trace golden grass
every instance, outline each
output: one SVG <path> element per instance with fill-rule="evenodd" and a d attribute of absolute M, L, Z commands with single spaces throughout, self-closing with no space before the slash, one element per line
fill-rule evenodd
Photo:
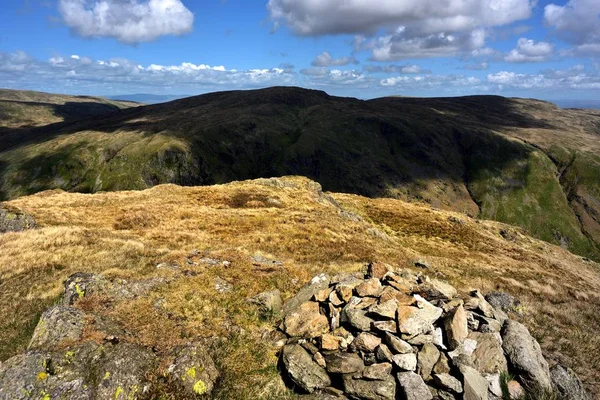
<path fill-rule="evenodd" d="M 367 261 L 378 260 L 403 268 L 411 266 L 411 260 L 422 259 L 433 265 L 429 274 L 449 280 L 463 293 L 472 288 L 505 290 L 522 298 L 525 322 L 541 342 L 549 358 L 556 358 L 577 370 L 593 390 L 600 374 L 600 360 L 593 348 L 600 346 L 600 316 L 595 311 L 600 305 L 600 276 L 598 267 L 557 247 L 525 236 L 520 230 L 495 222 L 473 220 L 463 215 L 391 199 L 369 199 L 355 195 L 331 194 L 332 198 L 346 210 L 362 217 L 357 219 L 343 213 L 306 178 L 288 177 L 282 179 L 249 181 L 209 187 L 181 187 L 166 184 L 143 191 L 103 193 L 92 195 L 53 191 L 14 200 L 8 204 L 32 213 L 43 228 L 37 230 L 0 236 L 0 314 L 9 316 L 0 320 L 0 360 L 23 350 L 38 314 L 60 297 L 63 279 L 77 271 L 89 271 L 127 279 L 163 278 L 166 282 L 143 297 L 130 301 L 105 302 L 92 299 L 79 306 L 117 320 L 138 343 L 153 347 L 162 354 L 173 346 L 202 337 L 222 337 L 214 347 L 223 377 L 215 398 L 293 398 L 278 378 L 275 352 L 263 338 L 276 321 L 262 319 L 247 298 L 261 291 L 277 288 L 288 298 L 316 273 L 360 270 Z M 196 261 L 203 256 L 232 261 L 230 266 L 188 265 L 186 259 Z M 284 262 L 283 267 L 254 265 L 249 257 L 258 253 Z M 223 278 L 235 287 L 231 293 L 216 292 L 214 278 Z M 155 268 L 162 262 L 177 264 L 188 273 Z M 510 230 L 515 241 L 505 240 L 499 230 Z"/>

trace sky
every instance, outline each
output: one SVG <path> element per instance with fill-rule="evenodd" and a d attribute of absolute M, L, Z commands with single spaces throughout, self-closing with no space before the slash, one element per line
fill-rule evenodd
<path fill-rule="evenodd" d="M 392 95 L 419 96 L 451 96 L 481 94 L 558 99 L 600 100 L 600 0 L 200 0 L 2 0 L 0 16 L 0 87 L 61 93 L 112 96 L 139 93 L 163 95 L 191 95 L 224 90 L 249 89 L 281 85 L 320 89 L 334 95 L 370 98 Z"/>

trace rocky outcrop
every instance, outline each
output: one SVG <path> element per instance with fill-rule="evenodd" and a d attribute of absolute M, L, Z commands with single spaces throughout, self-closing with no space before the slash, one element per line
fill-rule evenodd
<path fill-rule="evenodd" d="M 54 306 L 43 313 L 34 331 L 27 352 L 13 357 L 0 364 L 0 400 L 26 399 L 115 400 L 131 400 L 147 397 L 152 390 L 153 380 L 149 378 L 158 376 L 177 382 L 179 389 L 191 396 L 209 394 L 214 388 L 220 374 L 205 346 L 199 343 L 191 343 L 177 348 L 170 354 L 158 354 L 151 348 L 137 344 L 116 322 L 106 317 L 85 312 L 77 307 L 77 300 L 98 293 L 115 301 L 127 300 L 145 293 L 158 284 L 159 280 L 124 281 L 108 279 L 98 275 L 83 273 L 78 273 L 66 279 L 63 305 Z M 168 369 L 160 367 L 166 359 L 171 360 Z M 86 331 L 91 336 L 87 340 Z"/>
<path fill-rule="evenodd" d="M 550 376 L 555 390 L 560 400 L 591 400 L 592 398 L 585 390 L 582 383 L 572 369 L 560 365 L 556 365 L 550 369 Z"/>
<path fill-rule="evenodd" d="M 502 395 L 500 376 L 507 373 L 514 375 L 519 382 L 510 382 L 515 387 L 521 383 L 526 390 L 536 388 L 552 391 L 549 369 L 538 344 L 523 325 L 508 318 L 502 308 L 510 309 L 495 301 L 498 296 L 488 297 L 500 307 L 496 309 L 478 290 L 463 298 L 458 298 L 456 289 L 446 283 L 406 271 L 396 271 L 384 264 L 372 263 L 363 277 L 352 274 L 330 278 L 324 275 L 317 276 L 283 307 L 283 322 L 279 328 L 289 337 L 281 352 L 282 370 L 302 391 L 325 396 L 337 393 L 342 398 L 385 400 L 389 399 L 442 400 L 460 399 L 477 400 L 499 399 Z M 555 382 L 558 391 L 573 392 L 580 386 L 561 370 L 557 370 Z"/>
<path fill-rule="evenodd" d="M 37 224 L 34 217 L 16 208 L 3 205 L 0 205 L 0 233 L 13 232 L 18 232 L 30 229 L 36 228 Z"/>

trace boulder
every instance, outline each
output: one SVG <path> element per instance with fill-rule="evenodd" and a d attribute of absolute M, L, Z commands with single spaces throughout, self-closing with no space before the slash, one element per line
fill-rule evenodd
<path fill-rule="evenodd" d="M 340 346 L 340 344 L 343 339 L 342 337 L 336 336 L 329 334 L 325 334 L 320 337 L 321 350 L 333 351 L 338 350 Z"/>
<path fill-rule="evenodd" d="M 174 351 L 174 362 L 168 368 L 168 374 L 182 383 L 189 396 L 210 394 L 214 388 L 216 382 L 220 375 L 211 357 L 203 345 L 197 344 L 180 347 Z"/>
<path fill-rule="evenodd" d="M 374 321 L 372 324 L 372 328 L 377 331 L 384 332 L 388 332 L 394 334 L 398 333 L 397 332 L 397 325 L 396 321 L 392 320 L 387 320 L 383 321 Z"/>
<path fill-rule="evenodd" d="M 260 313 L 264 317 L 280 315 L 283 306 L 283 302 L 280 291 L 276 289 L 277 290 L 262 292 L 252 297 L 249 301 L 253 304 L 257 305 Z"/>
<path fill-rule="evenodd" d="M 506 293 L 502 292 L 491 292 L 485 296 L 485 300 L 492 306 L 497 309 L 503 310 L 504 312 L 513 311 L 520 305 L 520 300 Z"/>
<path fill-rule="evenodd" d="M 73 342 L 78 341 L 82 338 L 85 321 L 85 313 L 75 308 L 67 306 L 56 306 L 49 309 L 43 313 L 35 329 L 27 349 L 41 349 L 52 350 L 58 346 L 61 342 Z"/>
<path fill-rule="evenodd" d="M 453 286 L 449 284 L 436 279 L 432 279 L 429 281 L 424 283 L 419 286 L 419 294 L 431 301 L 432 300 L 450 300 L 457 296 L 457 290 Z"/>
<path fill-rule="evenodd" d="M 433 396 L 422 378 L 417 374 L 413 372 L 399 372 L 397 375 L 399 390 L 402 398 L 406 400 L 433 400 Z"/>
<path fill-rule="evenodd" d="M 325 333 L 329 330 L 329 322 L 326 316 L 322 315 L 320 311 L 319 303 L 308 301 L 285 315 L 283 322 L 283 331 L 290 336 L 295 337 L 313 338 Z"/>
<path fill-rule="evenodd" d="M 361 297 L 375 297 L 381 294 L 382 286 L 380 280 L 376 278 L 372 278 L 364 281 L 355 288 L 356 294 Z"/>
<path fill-rule="evenodd" d="M 494 308 L 487 302 L 483 296 L 478 290 L 471 291 L 471 297 L 465 302 L 464 307 L 467 310 L 473 310 L 478 312 L 482 314 L 487 317 L 492 318 L 494 317 Z"/>
<path fill-rule="evenodd" d="M 418 306 L 400 306 L 398 309 L 398 329 L 401 333 L 412 336 L 424 333 L 427 333 L 433 330 L 433 323 L 439 319 L 444 311 L 440 308 L 436 307 L 418 295 L 414 295 L 417 305 Z"/>
<path fill-rule="evenodd" d="M 368 310 L 368 314 L 374 318 L 382 319 L 390 319 L 392 320 L 396 318 L 396 313 L 398 309 L 398 304 L 396 300 L 390 300 L 371 306 Z"/>
<path fill-rule="evenodd" d="M 550 374 L 552 382 L 556 392 L 561 400 L 592 400 L 591 396 L 585 390 L 581 381 L 572 369 L 560 365 L 556 365 L 550 369 Z"/>
<path fill-rule="evenodd" d="M 19 232 L 30 229 L 36 228 L 37 224 L 34 217 L 14 207 L 5 205 L 0 205 L 0 233 L 13 232 Z"/>
<path fill-rule="evenodd" d="M 331 385 L 331 381 L 327 372 L 314 361 L 312 356 L 308 353 L 300 346 L 295 344 L 285 346 L 282 351 L 281 359 L 287 373 L 292 381 L 299 386 L 305 391 L 311 393 L 318 389 L 322 389 Z"/>
<path fill-rule="evenodd" d="M 363 371 L 364 367 L 364 361 L 358 354 L 354 353 L 334 353 L 325 355 L 327 366 L 327 372 L 337 374 L 351 374 Z"/>
<path fill-rule="evenodd" d="M 473 332 L 468 337 L 477 341 L 477 346 L 472 355 L 474 367 L 483 375 L 490 374 L 499 374 L 508 370 L 507 363 L 502 346 L 502 340 L 499 333 L 479 333 Z"/>
<path fill-rule="evenodd" d="M 463 376 L 463 380 L 464 400 L 488 400 L 488 388 L 489 384 L 487 380 L 475 369 L 465 365 L 460 365 L 460 371 Z"/>
<path fill-rule="evenodd" d="M 551 391 L 552 385 L 548 364 L 542 354 L 540 346 L 536 340 L 531 336 L 527 328 L 519 322 L 509 320 L 505 324 L 502 330 L 503 348 L 509 363 L 515 373 L 518 375 L 521 382 L 528 387 Z"/>
<path fill-rule="evenodd" d="M 292 312 L 298 308 L 303 304 L 311 300 L 316 293 L 329 287 L 330 278 L 327 274 L 321 274 L 316 276 L 302 288 L 300 290 L 296 295 L 291 298 L 284 304 L 283 309 L 283 314 L 284 316 Z"/>
<path fill-rule="evenodd" d="M 392 360 L 395 365 L 402 370 L 407 371 L 415 371 L 417 367 L 417 355 L 414 353 L 408 353 L 406 354 L 397 354 L 392 357 Z"/>
<path fill-rule="evenodd" d="M 380 344 L 382 345 L 379 345 L 375 352 L 376 358 L 379 362 L 392 362 L 393 357 L 393 353 L 389 350 L 388 346 L 384 344 Z"/>
<path fill-rule="evenodd" d="M 378 363 L 365 367 L 362 376 L 364 379 L 373 380 L 385 380 L 391 375 L 392 369 L 392 364 L 387 362 L 383 363 Z"/>
<path fill-rule="evenodd" d="M 411 345 L 405 341 L 399 338 L 392 334 L 385 332 L 385 342 L 391 351 L 395 354 L 402 354 L 411 353 L 414 351 Z"/>
<path fill-rule="evenodd" d="M 351 346 L 355 351 L 370 352 L 374 352 L 377 347 L 381 344 L 382 340 L 378 337 L 368 333 L 362 332 L 364 333 L 359 334 L 352 343 Z"/>
<path fill-rule="evenodd" d="M 396 383 L 394 378 L 392 375 L 388 375 L 386 379 L 380 380 L 356 379 L 351 375 L 344 375 L 343 378 L 344 393 L 352 397 L 367 400 L 395 400 L 396 396 Z"/>
<path fill-rule="evenodd" d="M 432 342 L 424 345 L 418 355 L 417 372 L 422 376 L 424 380 L 430 379 L 432 371 L 435 365 L 440 359 L 440 353 L 436 346 Z"/>
<path fill-rule="evenodd" d="M 507 388 L 510 400 L 516 400 L 521 399 L 525 396 L 525 392 L 523 388 L 519 382 L 514 380 L 510 380 L 512 381 L 507 382 Z"/>
<path fill-rule="evenodd" d="M 453 310 L 444 320 L 444 326 L 449 347 L 452 351 L 461 345 L 467 337 L 469 333 L 468 328 L 467 316 L 462 304 Z"/>
<path fill-rule="evenodd" d="M 366 332 L 370 331 L 374 320 L 368 317 L 367 316 L 367 312 L 364 310 L 357 309 L 346 306 L 343 310 L 340 318 L 342 322 L 346 322 L 350 324 L 354 329 L 361 331 Z"/>
<path fill-rule="evenodd" d="M 392 272 L 393 268 L 389 265 L 384 263 L 378 262 L 368 263 L 366 277 L 370 278 L 374 278 L 382 280 L 388 272 Z"/>
<path fill-rule="evenodd" d="M 447 373 L 442 374 L 435 374 L 433 377 L 435 384 L 439 387 L 445 390 L 453 392 L 459 394 L 463 392 L 463 388 L 461 383 L 458 379 Z"/>

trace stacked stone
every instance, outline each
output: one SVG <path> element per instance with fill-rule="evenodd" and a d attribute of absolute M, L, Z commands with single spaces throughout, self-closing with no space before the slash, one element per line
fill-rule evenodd
<path fill-rule="evenodd" d="M 318 398 L 348 398 L 382 400 L 401 398 L 412 400 L 502 399 L 501 374 L 509 370 L 516 378 L 507 385 L 515 397 L 523 393 L 522 387 L 553 391 L 548 364 L 542 356 L 539 345 L 522 324 L 508 319 L 504 311 L 491 305 L 478 291 L 473 291 L 467 299 L 458 298 L 456 289 L 447 283 L 405 271 L 395 271 L 385 264 L 373 263 L 368 266 L 367 274 L 345 274 L 331 278 L 320 274 L 284 305 L 281 329 L 289 338 L 281 352 L 282 368 L 287 378 L 301 391 L 316 394 Z"/>

